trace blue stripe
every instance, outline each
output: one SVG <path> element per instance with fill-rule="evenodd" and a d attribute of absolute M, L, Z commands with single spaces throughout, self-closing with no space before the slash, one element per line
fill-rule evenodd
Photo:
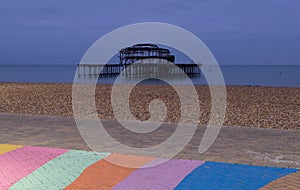
<path fill-rule="evenodd" d="M 252 166 L 240 164 L 233 164 L 213 162 L 207 162 L 194 170 L 181 181 L 175 189 L 179 190 L 182 189 L 190 189 L 188 190 L 197 189 L 257 189 L 262 187 L 266 185 L 272 181 L 292 173 L 297 172 L 297 169 L 281 168 L 270 167 L 256 166 Z"/>

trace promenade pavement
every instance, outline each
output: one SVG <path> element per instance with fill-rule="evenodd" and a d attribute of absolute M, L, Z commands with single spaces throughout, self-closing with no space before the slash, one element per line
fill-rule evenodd
<path fill-rule="evenodd" d="M 3 189 L 41 189 L 45 188 L 54 189 L 98 189 L 102 187 L 106 189 L 116 188 L 123 189 L 152 189 L 186 189 L 199 188 L 216 189 L 222 187 L 222 189 L 236 188 L 253 189 L 300 189 L 300 174 L 298 170 L 300 166 L 300 131 L 235 127 L 226 126 L 221 129 L 219 136 L 207 152 L 200 154 L 198 149 L 206 126 L 199 126 L 189 144 L 174 158 L 160 165 L 143 169 L 144 165 L 164 159 L 164 154 L 153 157 L 128 154 L 122 150 L 118 151 L 112 150 L 109 144 L 101 144 L 101 152 L 94 154 L 79 133 L 73 118 L 46 116 L 39 116 L 4 114 L 0 114 L 0 157 L 1 171 L 0 183 Z M 157 145 L 167 139 L 177 129 L 175 124 L 167 123 L 157 130 L 148 134 L 135 134 L 124 129 L 116 120 L 102 120 L 103 124 L 110 135 L 119 142 L 128 146 L 139 148 L 143 148 Z M 109 163 L 106 158 L 133 162 L 137 164 L 136 168 L 126 168 Z M 140 183 L 144 179 L 154 179 L 147 182 Z"/>

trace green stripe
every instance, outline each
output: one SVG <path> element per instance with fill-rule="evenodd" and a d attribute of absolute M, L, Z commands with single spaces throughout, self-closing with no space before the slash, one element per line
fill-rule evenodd
<path fill-rule="evenodd" d="M 56 189 L 62 189 L 67 186 L 75 180 L 82 173 L 84 169 L 96 162 L 108 156 L 111 153 L 97 153 L 89 151 L 70 150 L 64 154 L 48 162 L 41 167 L 36 170 L 32 173 L 19 181 L 13 185 L 10 189 L 49 189 L 53 190 Z"/>

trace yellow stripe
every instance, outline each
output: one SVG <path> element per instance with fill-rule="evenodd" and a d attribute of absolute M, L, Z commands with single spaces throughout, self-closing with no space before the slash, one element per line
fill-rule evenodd
<path fill-rule="evenodd" d="M 0 155 L 10 151 L 14 150 L 18 148 L 19 148 L 23 147 L 19 145 L 5 144 L 0 144 Z"/>

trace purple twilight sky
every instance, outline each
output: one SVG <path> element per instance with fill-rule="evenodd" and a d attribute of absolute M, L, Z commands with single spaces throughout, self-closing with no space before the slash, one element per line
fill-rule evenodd
<path fill-rule="evenodd" d="M 98 39 L 105 34 L 122 26 L 139 22 L 163 22 L 176 25 L 186 29 L 198 36 L 211 50 L 220 64 L 300 64 L 300 0 L 191 0 L 187 1 L 179 0 L 153 0 L 149 1 L 133 0 L 122 1 L 118 0 L 53 0 L 49 1 L 33 0 L 1 0 L 0 5 L 0 64 L 77 64 L 87 49 Z"/>

